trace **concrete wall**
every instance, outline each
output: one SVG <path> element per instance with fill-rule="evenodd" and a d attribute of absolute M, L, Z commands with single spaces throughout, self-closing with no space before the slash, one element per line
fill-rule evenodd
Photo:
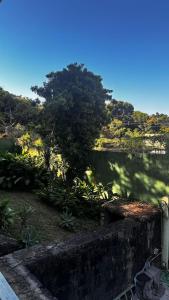
<path fill-rule="evenodd" d="M 29 269 L 43 284 L 52 294 L 60 300 L 111 300 L 124 290 L 132 283 L 133 277 L 143 266 L 146 260 L 153 252 L 154 248 L 160 248 L 160 216 L 156 216 L 141 221 L 141 222 L 130 219 L 119 221 L 93 234 L 77 238 L 58 246 L 54 246 L 51 252 L 47 251 L 39 258 L 35 258 L 26 265 Z"/>
<path fill-rule="evenodd" d="M 160 248 L 160 228 L 160 216 L 159 212 L 154 212 L 150 215 L 140 219 L 127 218 L 116 222 L 89 234 L 74 237 L 73 239 L 60 243 L 52 243 L 49 245 L 39 245 L 26 250 L 17 251 L 12 254 L 4 256 L 0 259 L 0 269 L 3 273 L 16 292 L 20 300 L 44 299 L 71 300 L 112 300 L 131 284 L 134 276 L 143 266 L 146 260 L 152 253 L 155 248 Z"/>
<path fill-rule="evenodd" d="M 14 239 L 4 235 L 0 234 L 0 257 L 13 252 L 19 250 L 21 248 L 18 242 Z"/>

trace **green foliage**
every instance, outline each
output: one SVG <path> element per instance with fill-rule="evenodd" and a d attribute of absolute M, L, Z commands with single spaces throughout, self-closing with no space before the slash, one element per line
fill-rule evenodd
<path fill-rule="evenodd" d="M 0 153 L 4 153 L 8 152 L 13 153 L 19 153 L 17 154 L 21 153 L 21 148 L 18 144 L 17 146 L 16 143 L 15 139 L 11 138 L 0 138 Z"/>
<path fill-rule="evenodd" d="M 33 160 L 28 157 L 20 156 L 18 155 L 6 154 L 0 156 L 0 188 L 7 189 L 30 189 L 35 188 L 39 186 L 41 182 L 45 182 L 45 179 L 47 175 L 44 169 L 43 168 L 39 168 L 35 166 Z"/>
<path fill-rule="evenodd" d="M 37 190 L 37 195 L 43 200 L 48 200 L 49 202 L 49 203 L 53 204 L 59 209 L 63 207 L 66 200 L 66 188 L 65 190 L 64 186 L 60 186 L 59 184 L 48 183 L 47 186 L 42 186 L 42 187 L 38 192 Z"/>
<path fill-rule="evenodd" d="M 94 151 L 96 152 L 91 153 L 91 160 L 93 164 L 94 171 L 94 175 L 97 181 L 102 181 L 106 186 L 106 183 L 111 182 L 112 186 L 112 190 L 113 194 L 116 194 L 123 198 L 127 197 L 133 199 L 149 202 L 157 203 L 160 198 L 169 194 L 169 161 L 166 155 L 158 155 L 127 153 L 122 153 L 100 152 Z"/>
<path fill-rule="evenodd" d="M 113 99 L 107 103 L 107 108 L 110 119 L 109 124 L 103 127 L 99 140 L 96 141 L 95 149 L 100 151 L 105 149 L 110 150 L 133 152 L 135 151 L 138 152 L 146 151 L 148 152 L 160 150 L 164 150 L 164 144 L 165 144 L 162 140 L 169 131 L 169 116 L 165 114 L 156 113 L 156 114 L 149 115 L 143 112 L 138 111 L 134 111 L 134 107 L 129 103 Z"/>
<path fill-rule="evenodd" d="M 125 148 L 128 152 L 129 153 L 137 153 L 135 152 L 139 153 L 143 152 L 146 147 L 145 146 L 143 139 L 138 137 L 131 137 L 128 139 L 124 140 L 124 145 L 123 143 L 124 150 Z"/>
<path fill-rule="evenodd" d="M 5 199 L 0 201 L 0 229 L 6 229 L 8 226 L 13 224 L 14 220 L 14 215 L 15 215 L 13 210 L 9 207 L 9 200 L 7 199 Z"/>
<path fill-rule="evenodd" d="M 24 227 L 20 235 L 19 240 L 22 244 L 24 247 L 28 248 L 35 245 L 36 243 L 37 245 L 40 241 L 40 237 L 39 234 L 36 229 L 32 226 L 31 225 L 29 226 Z"/>
<path fill-rule="evenodd" d="M 43 87 L 38 88 L 37 85 L 31 89 L 40 96 L 44 97 L 46 101 L 44 107 L 43 121 L 47 125 L 45 125 L 48 130 L 50 129 L 54 136 L 55 142 L 59 147 L 63 156 L 68 162 L 72 170 L 72 174 L 68 173 L 69 177 L 73 177 L 77 174 L 83 174 L 86 168 L 88 151 L 93 147 L 95 140 L 99 135 L 101 128 L 107 121 L 107 114 L 105 105 L 105 101 L 111 99 L 110 91 L 103 88 L 101 77 L 94 74 L 86 69 L 84 65 L 72 64 L 61 71 L 49 73 L 47 76 L 48 81 L 44 83 Z"/>
<path fill-rule="evenodd" d="M 61 219 L 59 223 L 59 225 L 60 227 L 69 231 L 74 231 L 76 227 L 76 224 L 75 219 L 72 214 L 68 209 L 64 209 L 66 210 L 61 214 Z"/>
<path fill-rule="evenodd" d="M 57 179 L 53 180 L 54 181 L 50 180 L 47 186 L 43 186 L 37 193 L 40 199 L 44 200 L 48 203 L 53 205 L 58 210 L 62 212 L 67 210 L 76 216 L 90 217 L 98 219 L 100 215 L 101 204 L 112 196 L 111 195 L 110 191 L 106 190 L 101 183 L 97 184 L 93 182 L 91 182 L 89 178 L 85 180 L 80 180 L 82 179 L 76 177 L 73 181 L 73 183 L 71 187 L 61 180 Z"/>
<path fill-rule="evenodd" d="M 55 152 L 53 152 L 51 156 L 51 171 L 55 174 L 56 174 L 59 179 L 63 181 L 66 181 L 66 174 L 69 167 L 68 164 L 63 158 L 61 154 L 55 154 Z"/>
<path fill-rule="evenodd" d="M 66 183 L 59 179 L 49 179 L 48 184 L 46 185 L 42 185 L 41 189 L 37 191 L 37 195 L 43 200 L 52 205 L 58 210 L 62 212 L 66 210 L 64 209 L 69 209 L 73 214 L 77 215 L 78 213 L 78 208 L 79 200 L 74 194 L 71 190 L 71 188 L 65 184 Z"/>
<path fill-rule="evenodd" d="M 14 210 L 10 208 L 9 203 L 10 203 L 8 199 L 2 199 L 4 200 L 0 200 L 0 229 L 3 230 L 8 233 L 10 232 L 9 227 L 10 226 L 14 224 L 18 219 L 19 217 L 20 224 L 19 229 L 16 235 L 20 243 L 25 247 L 29 247 L 34 245 L 40 241 L 39 235 L 38 233 L 34 227 L 28 224 L 29 218 L 30 218 L 33 211 L 32 207 L 28 206 L 25 206 L 18 211 L 14 211 Z"/>
<path fill-rule="evenodd" d="M 28 226 L 28 222 L 31 216 L 34 211 L 34 209 L 30 206 L 26 206 L 26 205 L 24 206 L 18 210 L 17 215 L 18 216 L 20 221 L 21 231 L 24 230 L 22 229 Z"/>
<path fill-rule="evenodd" d="M 34 214 L 34 209 L 30 206 L 26 205 L 24 206 L 18 210 L 17 215 L 18 218 L 20 223 L 20 229 L 18 233 L 18 239 L 21 244 L 25 247 L 27 248 L 32 246 L 40 242 L 40 238 L 39 234 L 33 225 L 29 225 L 30 217 L 31 219 L 33 212 Z"/>
<path fill-rule="evenodd" d="M 148 114 L 147 114 L 143 112 L 138 111 L 134 111 L 132 115 L 133 123 L 134 127 L 136 127 L 142 130 L 143 131 L 147 131 L 147 127 L 149 126 L 146 126 L 147 122 L 149 117 Z"/>
<path fill-rule="evenodd" d="M 39 106 L 38 108 L 39 102 L 37 101 L 32 100 L 20 96 L 16 96 L 0 88 L 0 125 L 1 131 L 7 135 L 11 136 L 13 134 L 13 130 L 14 128 L 18 123 L 22 125 L 28 125 L 30 128 L 34 122 L 38 117 L 39 111 Z"/>
<path fill-rule="evenodd" d="M 86 200 L 90 201 L 107 200 L 109 199 L 109 195 L 107 190 L 105 190 L 105 188 L 102 183 L 97 183 L 99 184 L 94 183 L 90 183 L 84 180 L 82 180 L 79 178 L 75 178 L 74 180 L 74 184 L 72 188 L 76 196 L 80 198 L 81 197 Z"/>
<path fill-rule="evenodd" d="M 107 108 L 112 119 L 113 118 L 114 118 L 125 121 L 130 121 L 131 119 L 132 113 L 134 112 L 134 108 L 133 105 L 127 102 L 122 101 L 118 101 L 114 99 L 113 99 L 108 103 Z"/>

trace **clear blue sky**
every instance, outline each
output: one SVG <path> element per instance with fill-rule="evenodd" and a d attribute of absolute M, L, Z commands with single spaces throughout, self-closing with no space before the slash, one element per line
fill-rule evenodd
<path fill-rule="evenodd" d="M 169 114 L 169 0 L 4 0 L 0 7 L 0 86 L 15 93 L 34 97 L 30 90 L 31 85 L 41 84 L 44 80 L 47 73 L 61 69 L 70 63 L 75 62 L 84 63 L 89 69 L 103 77 L 105 86 L 114 90 L 113 97 L 133 103 L 136 109 L 152 113 L 157 111 Z"/>

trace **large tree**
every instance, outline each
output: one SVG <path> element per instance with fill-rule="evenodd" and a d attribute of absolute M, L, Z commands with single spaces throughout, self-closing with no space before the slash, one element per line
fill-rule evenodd
<path fill-rule="evenodd" d="M 121 101 L 115 100 L 117 99 L 113 99 L 108 103 L 107 108 L 108 110 L 111 118 L 120 119 L 118 120 L 127 121 L 131 121 L 132 113 L 134 112 L 134 108 L 133 105 L 127 102 Z"/>
<path fill-rule="evenodd" d="M 139 111 L 134 111 L 132 115 L 133 123 L 133 128 L 137 128 L 143 131 L 147 130 L 147 121 L 149 117 L 150 116 L 146 113 Z"/>
<path fill-rule="evenodd" d="M 76 174 L 84 172 L 87 162 L 88 151 L 92 149 L 96 139 L 99 135 L 102 126 L 106 124 L 107 120 L 107 114 L 105 104 L 106 100 L 111 100 L 111 91 L 104 88 L 102 84 L 102 78 L 87 70 L 84 65 L 75 63 L 69 65 L 61 71 L 53 72 L 47 75 L 47 80 L 42 87 L 32 87 L 32 90 L 45 99 L 44 108 L 46 119 L 48 121 L 48 125 L 54 136 L 56 144 L 59 146 L 63 156 L 68 162 L 71 168 L 74 172 Z"/>

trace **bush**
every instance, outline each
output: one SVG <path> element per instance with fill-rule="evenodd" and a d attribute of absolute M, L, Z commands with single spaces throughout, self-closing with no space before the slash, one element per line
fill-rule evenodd
<path fill-rule="evenodd" d="M 34 212 L 34 209 L 30 206 L 24 206 L 18 210 L 17 215 L 19 217 L 21 230 L 22 232 L 23 228 L 24 228 L 28 226 L 28 222 L 31 217 L 33 212 Z"/>
<path fill-rule="evenodd" d="M 14 222 L 14 212 L 9 206 L 9 200 L 5 199 L 6 200 L 0 201 L 0 229 L 5 229 Z"/>
<path fill-rule="evenodd" d="M 87 181 L 78 179 L 80 178 L 75 178 L 72 187 L 69 187 L 66 183 L 61 180 L 57 179 L 49 181 L 48 185 L 42 187 L 37 193 L 40 198 L 51 204 L 56 207 L 57 210 L 64 212 L 67 210 L 74 216 L 82 217 L 90 217 L 98 220 L 100 216 L 101 206 L 102 203 L 109 198 L 109 194 L 101 183 L 97 184 L 91 183 Z"/>
<path fill-rule="evenodd" d="M 20 236 L 19 241 L 25 248 L 28 248 L 37 244 L 40 242 L 40 238 L 39 234 L 36 229 L 32 226 L 26 226 L 26 228 L 25 226 L 21 232 Z"/>
<path fill-rule="evenodd" d="M 66 210 L 61 214 L 61 219 L 59 223 L 59 225 L 60 227 L 69 231 L 74 231 L 74 230 L 76 226 L 75 219 L 72 214 L 68 209 L 64 209 Z"/>
<path fill-rule="evenodd" d="M 39 242 L 39 239 L 38 234 L 35 228 L 29 224 L 30 219 L 34 211 L 34 210 L 31 206 L 27 205 L 25 205 L 19 209 L 16 214 L 17 218 L 19 221 L 19 229 L 17 234 L 17 238 L 21 245 L 27 248 Z"/>
<path fill-rule="evenodd" d="M 64 182 L 60 179 L 55 178 L 57 179 L 50 180 L 49 178 L 49 181 L 47 185 L 42 185 L 40 190 L 36 192 L 40 199 L 44 200 L 57 208 L 57 210 L 62 212 L 66 210 L 64 209 L 68 209 L 75 215 L 79 214 L 78 213 L 78 209 L 79 199 L 71 192 L 71 188 L 67 187 L 65 182 Z"/>
<path fill-rule="evenodd" d="M 41 167 L 37 167 L 35 166 L 33 160 L 28 157 L 21 156 L 10 154 L 5 154 L 0 156 L 0 188 L 5 189 L 30 189 L 37 188 L 39 187 L 41 182 L 45 183 L 45 182 L 47 175 L 46 171 Z"/>
<path fill-rule="evenodd" d="M 17 154 L 21 153 L 21 147 L 18 145 L 16 145 L 15 140 L 11 138 L 0 138 L 0 153 L 4 153 L 8 152 L 13 153 L 19 153 Z"/>

